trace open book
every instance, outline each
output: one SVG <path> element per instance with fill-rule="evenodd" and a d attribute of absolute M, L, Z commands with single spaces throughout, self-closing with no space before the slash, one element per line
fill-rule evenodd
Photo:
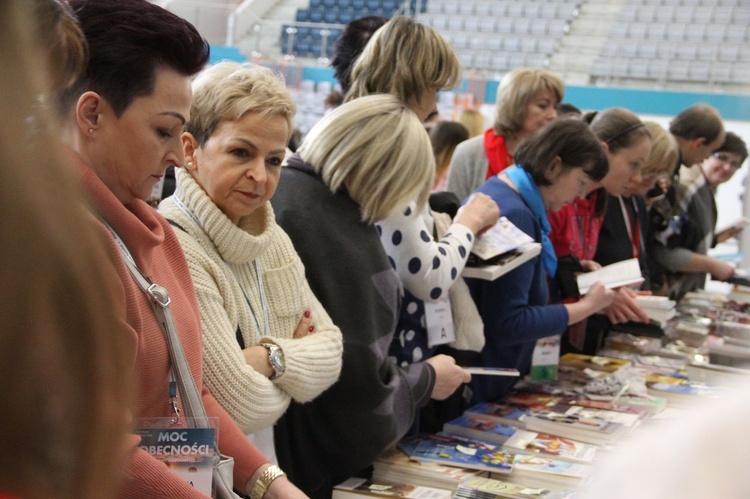
<path fill-rule="evenodd" d="M 482 263 L 493 263 L 492 259 L 518 248 L 528 243 L 534 242 L 533 238 L 521 230 L 517 227 L 505 217 L 500 217 L 497 223 L 477 238 L 473 247 L 472 252 Z"/>
<path fill-rule="evenodd" d="M 540 254 L 542 247 L 540 243 L 532 242 L 523 245 L 502 255 L 499 259 L 493 260 L 494 264 L 484 265 L 480 264 L 476 266 L 467 265 L 462 272 L 462 277 L 476 278 L 486 280 L 494 280 L 527 262 Z"/>
<path fill-rule="evenodd" d="M 642 276 L 638 259 L 634 258 L 622 261 L 611 264 L 596 271 L 579 274 L 577 277 L 577 282 L 580 294 L 585 295 L 596 282 L 601 281 L 608 288 L 616 288 L 628 285 L 633 285 L 640 284 L 645 280 Z"/>
<path fill-rule="evenodd" d="M 742 216 L 734 220 L 715 229 L 714 234 L 720 234 L 720 233 L 730 229 L 742 229 L 746 227 L 750 222 L 750 217 Z"/>
<path fill-rule="evenodd" d="M 518 228 L 505 217 L 500 217 L 497 223 L 482 235 L 478 236 L 470 255 L 462 275 L 468 277 L 489 280 L 494 280 L 533 258 L 541 252 L 541 244 L 534 242 L 533 238 Z"/>

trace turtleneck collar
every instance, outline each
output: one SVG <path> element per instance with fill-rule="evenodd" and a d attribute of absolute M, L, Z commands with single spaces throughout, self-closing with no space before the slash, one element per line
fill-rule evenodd
<path fill-rule="evenodd" d="M 153 275 L 152 264 L 152 250 L 165 242 L 165 234 L 160 215 L 149 205 L 145 201 L 137 199 L 130 203 L 124 205 L 102 181 L 80 155 L 71 149 L 67 148 L 66 152 L 78 175 L 92 205 L 96 215 L 101 216 L 115 231 L 124 242 L 142 272 L 148 276 Z"/>
<path fill-rule="evenodd" d="M 223 259 L 229 264 L 241 264 L 250 262 L 261 256 L 271 243 L 276 225 L 274 213 L 270 203 L 266 203 L 251 214 L 240 219 L 239 225 L 235 225 L 216 205 L 188 171 L 184 168 L 177 168 L 176 173 L 176 187 L 175 194 L 185 206 L 194 216 L 200 224 L 202 230 L 212 243 Z"/>

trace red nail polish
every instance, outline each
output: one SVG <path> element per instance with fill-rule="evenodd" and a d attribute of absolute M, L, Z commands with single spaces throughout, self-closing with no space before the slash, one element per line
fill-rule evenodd
<path fill-rule="evenodd" d="M 310 311 L 309 309 L 305 311 L 304 314 L 305 317 L 308 318 L 310 317 Z"/>
<path fill-rule="evenodd" d="M 310 326 L 309 326 L 308 330 L 311 334 L 314 331 L 315 327 L 316 326 L 312 325 Z"/>

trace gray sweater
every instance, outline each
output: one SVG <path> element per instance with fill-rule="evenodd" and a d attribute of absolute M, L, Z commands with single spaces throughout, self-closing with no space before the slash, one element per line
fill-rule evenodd
<path fill-rule="evenodd" d="M 447 181 L 445 190 L 454 193 L 462 200 L 466 198 L 486 180 L 487 172 L 489 165 L 489 161 L 485 152 L 484 141 L 484 134 L 480 134 L 459 144 L 456 148 L 449 167 Z"/>
<path fill-rule="evenodd" d="M 276 447 L 280 465 L 289 475 L 291 480 L 311 497 L 329 497 L 332 486 L 371 464 L 383 451 L 403 437 L 412 424 L 416 409 L 428 402 L 434 383 L 434 371 L 424 362 L 400 368 L 388 358 L 388 348 L 394 336 L 400 298 L 399 278 L 389 263 L 374 226 L 362 222 L 360 208 L 343 189 L 333 194 L 310 166 L 294 155 L 284 169 L 273 202 L 278 223 L 291 238 L 305 267 L 311 288 L 342 333 L 344 341 L 343 365 L 339 381 L 313 401 L 305 404 L 292 403 L 275 429 Z"/>

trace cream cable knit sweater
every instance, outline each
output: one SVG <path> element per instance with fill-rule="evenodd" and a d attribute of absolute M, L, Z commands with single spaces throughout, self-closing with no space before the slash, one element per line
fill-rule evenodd
<path fill-rule="evenodd" d="M 240 221 L 240 227 L 236 226 L 223 214 L 186 170 L 178 169 L 176 176 L 176 195 L 201 223 L 201 228 L 169 198 L 161 203 L 159 212 L 186 230 L 175 229 L 188 261 L 200 308 L 204 348 L 204 378 L 215 397 L 245 432 L 251 433 L 272 425 L 284 412 L 292 399 L 301 402 L 311 401 L 337 380 L 341 369 L 343 347 L 341 334 L 312 292 L 305 278 L 304 268 L 287 234 L 278 226 L 270 202 Z M 263 340 L 264 320 L 254 260 L 259 258 L 268 307 L 269 339 L 280 346 L 285 354 L 286 373 L 273 382 L 247 365 L 236 338 L 238 324 L 246 346 L 258 345 Z M 293 334 L 304 312 L 309 307 L 316 332 L 301 339 L 292 339 Z M 262 331 L 258 330 L 242 290 L 243 288 L 257 316 Z"/>

